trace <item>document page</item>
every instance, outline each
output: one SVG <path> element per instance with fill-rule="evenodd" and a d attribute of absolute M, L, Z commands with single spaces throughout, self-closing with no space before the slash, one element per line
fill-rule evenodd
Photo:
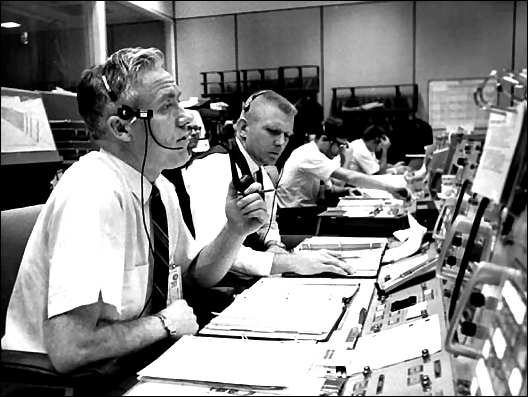
<path fill-rule="evenodd" d="M 519 103 L 516 109 L 516 113 L 510 112 L 503 115 L 491 112 L 488 129 L 482 155 L 475 177 L 473 184 L 472 191 L 488 198 L 496 203 L 499 203 L 512 162 L 521 131 L 526 105 L 526 101 Z"/>
<path fill-rule="evenodd" d="M 316 284 L 303 284 L 284 278 L 276 279 L 263 279 L 237 297 L 234 302 L 208 324 L 200 333 L 204 335 L 222 335 L 256 337 L 274 339 L 285 339 L 322 340 L 326 338 L 332 330 L 343 312 L 344 306 L 343 298 L 347 298 L 353 295 L 357 288 L 357 283 L 344 284 L 338 283 L 329 283 L 323 279 L 324 283 Z"/>
<path fill-rule="evenodd" d="M 311 342 L 277 341 L 268 341 L 233 338 L 223 338 L 185 335 L 156 360 L 138 373 L 140 378 L 179 380 L 227 384 L 232 385 L 245 385 L 258 388 L 284 388 L 294 385 L 304 376 L 308 373 L 315 357 L 315 343 Z"/>
<path fill-rule="evenodd" d="M 365 366 L 370 366 L 371 369 L 377 369 L 409 360 L 421 356 L 422 349 L 428 349 L 429 353 L 433 354 L 441 350 L 442 346 L 442 341 L 440 331 L 439 315 L 435 315 L 380 332 L 360 337 L 356 346 L 350 355 L 350 364 L 347 368 L 347 374 L 351 374 L 361 372 Z M 374 355 L 373 352 L 379 352 Z"/>

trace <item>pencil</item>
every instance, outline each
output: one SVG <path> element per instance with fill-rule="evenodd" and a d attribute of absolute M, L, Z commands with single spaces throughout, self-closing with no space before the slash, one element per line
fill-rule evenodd
<path fill-rule="evenodd" d="M 274 189 L 264 189 L 266 190 L 261 190 L 256 192 L 256 193 L 263 194 L 277 191 Z M 244 193 L 240 192 L 237 193 L 240 195 L 244 195 Z"/>

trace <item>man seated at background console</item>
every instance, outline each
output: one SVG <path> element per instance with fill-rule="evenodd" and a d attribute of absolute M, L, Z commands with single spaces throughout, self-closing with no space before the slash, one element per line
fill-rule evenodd
<path fill-rule="evenodd" d="M 390 147 L 391 143 L 384 130 L 380 127 L 375 125 L 370 125 L 363 133 L 362 137 L 351 142 L 345 153 L 346 162 L 345 167 L 354 171 L 370 175 L 377 174 L 403 174 L 406 169 L 403 162 L 399 162 L 393 166 L 387 162 L 387 154 Z M 381 156 L 379 160 L 376 156 L 376 151 L 381 151 Z"/>
<path fill-rule="evenodd" d="M 397 198 L 406 198 L 411 196 L 406 188 L 398 188 L 370 177 L 362 173 L 340 167 L 338 162 L 332 160 L 347 147 L 348 142 L 345 137 L 345 132 L 340 123 L 333 118 L 329 118 L 325 121 L 323 129 L 319 130 L 314 141 L 307 143 L 293 151 L 285 164 L 282 177 L 277 190 L 277 197 L 280 208 L 305 207 L 317 206 L 320 200 L 324 195 L 324 189 L 341 195 L 352 194 L 347 189 L 334 186 L 328 183 L 331 177 L 342 181 L 349 185 L 367 188 L 384 190 L 391 193 Z M 339 193 L 337 189 L 345 189 Z"/>
<path fill-rule="evenodd" d="M 259 185 L 254 183 L 241 195 L 231 185 L 223 197 L 225 220 L 212 242 L 199 251 L 183 221 L 174 187 L 160 174 L 163 169 L 181 166 L 188 160 L 187 139 L 189 118 L 177 103 L 181 92 L 173 78 L 163 67 L 164 57 L 158 49 L 126 48 L 111 55 L 104 64 L 91 67 L 82 73 L 77 96 L 79 110 L 93 138 L 98 140 L 100 149 L 84 156 L 64 173 L 42 210 L 29 239 L 8 307 L 5 335 L 2 340 L 2 349 L 46 353 L 58 372 L 69 372 L 88 363 L 129 354 L 169 337 L 176 338 L 197 332 L 198 327 L 195 315 L 184 299 L 173 299 L 178 286 L 171 281 L 181 273 L 186 288 L 193 285 L 212 286 L 220 280 L 231 266 L 246 236 L 260 228 L 266 217 L 264 202 L 256 191 Z M 165 244 L 159 232 L 165 228 Z"/>
<path fill-rule="evenodd" d="M 252 94 L 245 103 L 240 116 L 235 126 L 235 138 L 228 141 L 225 147 L 219 146 L 211 148 L 210 152 L 196 158 L 183 173 L 191 203 L 192 215 L 197 241 L 203 244 L 208 243 L 218 232 L 225 220 L 225 216 L 222 210 L 225 201 L 223 197 L 232 178 L 229 151 L 237 160 L 237 169 L 241 174 L 249 173 L 260 182 L 265 190 L 273 189 L 274 185 L 264 166 L 274 165 L 282 152 L 292 132 L 296 109 L 288 100 L 273 91 L 267 90 Z M 256 276 L 266 276 L 279 273 L 290 272 L 301 274 L 317 274 L 323 272 L 332 272 L 344 275 L 353 273 L 353 269 L 339 258 L 339 254 L 325 250 L 295 254 L 287 252 L 282 243 L 275 217 L 277 204 L 274 191 L 270 191 L 264 194 L 269 220 L 261 229 L 245 242 L 225 281 L 226 285 L 246 287 L 256 281 Z"/>

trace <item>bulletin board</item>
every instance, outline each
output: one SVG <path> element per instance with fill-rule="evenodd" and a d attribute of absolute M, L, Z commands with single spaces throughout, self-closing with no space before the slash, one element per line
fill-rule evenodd
<path fill-rule="evenodd" d="M 475 104 L 474 97 L 474 93 L 484 80 L 484 76 L 471 78 L 432 80 L 428 81 L 428 94 L 429 122 L 434 130 L 446 130 L 450 131 L 457 130 L 459 125 L 471 131 L 481 129 L 487 129 L 489 118 L 489 112 L 482 109 Z M 495 103 L 496 89 L 494 81 L 489 80 L 484 90 L 484 95 L 491 103 Z"/>
<path fill-rule="evenodd" d="M 60 161 L 56 146 L 41 96 L 38 92 L 1 87 L 1 143 L 2 165 L 6 164 Z"/>

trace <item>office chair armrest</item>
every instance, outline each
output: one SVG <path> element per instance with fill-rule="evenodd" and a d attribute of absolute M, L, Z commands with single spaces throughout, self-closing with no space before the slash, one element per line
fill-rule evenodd
<path fill-rule="evenodd" d="M 41 384 L 49 386 L 63 386 L 72 387 L 91 384 L 96 380 L 106 377 L 113 377 L 120 373 L 121 368 L 116 359 L 112 359 L 102 360 L 85 366 L 75 370 L 68 374 L 64 374 L 57 372 L 47 354 L 10 350 L 2 350 L 1 355 L 2 375 L 3 381 L 28 383 L 35 384 Z"/>

